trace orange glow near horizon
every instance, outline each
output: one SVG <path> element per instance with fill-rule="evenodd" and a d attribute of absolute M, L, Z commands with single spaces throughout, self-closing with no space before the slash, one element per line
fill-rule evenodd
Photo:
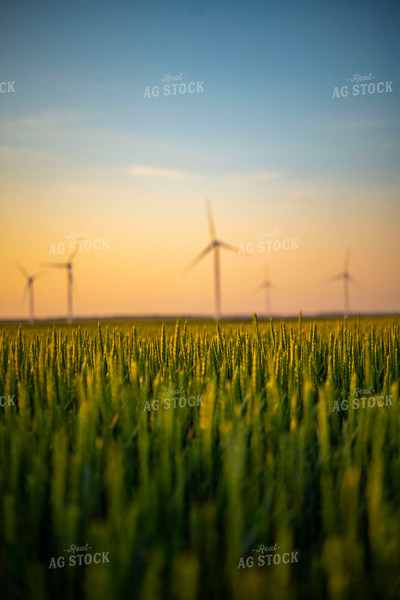
<path fill-rule="evenodd" d="M 266 263 L 271 278 L 281 290 L 272 293 L 272 314 L 318 313 L 343 310 L 343 283 L 323 285 L 322 280 L 342 271 L 346 248 L 351 248 L 350 271 L 364 289 L 350 288 L 350 307 L 353 312 L 399 312 L 400 287 L 397 227 L 399 210 L 394 201 L 398 190 L 346 191 L 323 181 L 294 182 L 282 175 L 251 183 L 251 173 L 241 185 L 236 177 L 198 183 L 165 177 L 163 171 L 113 177 L 101 184 L 90 178 L 84 183 L 48 182 L 45 177 L 22 181 L 19 177 L 21 167 L 3 174 L 2 193 L 2 210 L 0 318 L 25 318 L 28 312 L 27 301 L 20 302 L 25 281 L 13 264 L 16 259 L 31 273 L 41 270 L 41 262 L 66 261 L 70 232 L 88 233 L 87 240 L 107 240 L 91 250 L 78 252 L 74 260 L 74 314 L 78 316 L 214 314 L 213 262 L 211 254 L 184 276 L 181 271 L 210 242 L 204 203 L 205 196 L 210 196 L 218 238 L 243 249 L 253 242 L 256 251 L 246 257 L 221 250 L 222 314 L 265 313 L 264 292 L 252 293 L 262 280 Z M 36 317 L 42 318 L 66 315 L 66 270 L 47 269 L 46 275 L 35 282 Z M 257 253 L 257 237 L 262 232 L 268 233 L 279 231 L 279 239 L 297 239 L 298 249 Z M 386 199 L 385 213 L 379 209 L 378 197 Z M 65 244 L 64 254 L 53 251 L 60 242 Z"/>

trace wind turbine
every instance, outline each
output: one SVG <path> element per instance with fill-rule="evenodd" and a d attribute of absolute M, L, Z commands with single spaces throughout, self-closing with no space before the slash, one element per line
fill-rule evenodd
<path fill-rule="evenodd" d="M 78 251 L 76 250 L 71 253 L 67 261 L 65 262 L 55 262 L 41 263 L 45 266 L 52 268 L 65 268 L 67 273 L 67 303 L 68 309 L 67 322 L 72 324 L 73 318 L 73 270 L 72 272 L 73 264 L 73 259 Z"/>
<path fill-rule="evenodd" d="M 351 283 L 360 289 L 361 287 L 357 280 L 350 274 L 349 270 L 350 254 L 350 250 L 348 250 L 345 257 L 344 266 L 343 272 L 337 274 L 325 280 L 325 283 L 332 283 L 338 281 L 343 280 L 344 286 L 344 316 L 349 316 L 349 284 Z"/>
<path fill-rule="evenodd" d="M 16 261 L 15 265 L 21 273 L 26 279 L 26 285 L 24 289 L 23 296 L 23 300 L 29 292 L 29 315 L 30 313 L 29 321 L 31 324 L 34 323 L 34 295 L 33 284 L 35 279 L 43 275 L 44 273 L 43 271 L 39 271 L 33 275 L 29 275 L 29 274 L 21 264 Z"/>
<path fill-rule="evenodd" d="M 254 290 L 255 293 L 262 289 L 265 289 L 266 314 L 267 320 L 271 315 L 271 289 L 278 290 L 277 286 L 269 279 L 268 272 L 268 267 L 269 266 L 265 265 L 265 278 Z"/>
<path fill-rule="evenodd" d="M 221 247 L 232 252 L 238 253 L 239 249 L 216 238 L 216 234 L 213 217 L 210 205 L 208 201 L 206 201 L 207 218 L 211 241 L 207 246 L 184 270 L 186 272 L 190 270 L 210 252 L 214 251 L 214 278 L 215 300 L 215 320 L 219 321 L 221 317 L 221 303 L 220 280 L 220 249 Z"/>

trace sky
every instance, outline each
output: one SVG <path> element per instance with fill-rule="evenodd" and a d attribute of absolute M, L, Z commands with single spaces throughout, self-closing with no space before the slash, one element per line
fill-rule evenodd
<path fill-rule="evenodd" d="M 64 317 L 67 310 L 67 269 L 44 268 L 41 263 L 68 261 L 68 245 L 78 233 L 86 245 L 73 259 L 74 316 L 149 315 L 211 315 L 214 308 L 213 260 L 211 253 L 186 274 L 183 268 L 210 243 L 205 198 L 210 199 L 218 238 L 238 248 L 237 252 L 221 251 L 222 313 L 228 315 L 264 314 L 266 309 L 264 294 L 255 290 L 267 273 L 279 289 L 272 292 L 272 314 L 312 314 L 343 310 L 343 280 L 327 284 L 323 280 L 343 271 L 346 253 L 350 250 L 349 270 L 360 286 L 350 288 L 350 310 L 364 312 L 400 312 L 399 224 L 400 220 L 400 41 L 400 8 L 397 2 L 285 0 L 216 1 L 134 0 L 3 0 L 0 10 L 0 319 L 28 317 L 28 301 L 23 295 L 25 279 L 15 265 L 17 260 L 29 274 L 44 271 L 34 284 L 36 317 L 44 318 Z M 268 250 L 256 246 L 262 239 L 280 241 Z M 283 240 L 290 240 L 291 248 L 283 250 Z"/>

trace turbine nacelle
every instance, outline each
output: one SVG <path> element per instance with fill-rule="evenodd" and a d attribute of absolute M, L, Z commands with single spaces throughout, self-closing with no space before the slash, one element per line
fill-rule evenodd
<path fill-rule="evenodd" d="M 361 287 L 357 280 L 352 276 L 348 269 L 350 260 L 350 251 L 348 250 L 346 254 L 344 265 L 344 271 L 339 273 L 336 275 L 325 280 L 325 283 L 331 283 L 343 280 L 344 288 L 344 314 L 346 317 L 349 313 L 349 293 L 350 283 L 361 289 Z"/>
<path fill-rule="evenodd" d="M 265 263 L 265 270 L 264 275 L 265 279 L 254 289 L 254 293 L 258 292 L 261 290 L 265 290 L 266 314 L 266 318 L 271 318 L 271 290 L 280 290 L 273 282 L 269 277 L 268 269 L 268 265 Z"/>
<path fill-rule="evenodd" d="M 210 238 L 210 242 L 206 248 L 184 269 L 184 272 L 189 271 L 209 253 L 214 251 L 214 274 L 215 296 L 215 320 L 220 320 L 221 311 L 220 286 L 220 254 L 219 249 L 222 248 L 238 254 L 239 249 L 224 242 L 216 238 L 216 234 L 213 217 L 210 205 L 208 201 L 206 201 L 206 207 Z"/>
<path fill-rule="evenodd" d="M 73 253 L 71 253 L 66 262 L 42 263 L 47 266 L 51 268 L 66 269 L 67 277 L 67 305 L 68 309 L 67 322 L 72 323 L 73 317 L 73 260 L 77 252 L 77 248 Z"/>
<path fill-rule="evenodd" d="M 29 304 L 30 310 L 29 308 L 30 315 L 29 319 L 30 323 L 34 323 L 34 287 L 33 285 L 35 280 L 43 275 L 44 273 L 42 270 L 32 275 L 29 274 L 26 270 L 20 263 L 16 261 L 15 265 L 26 280 L 26 283 L 23 294 L 23 300 L 29 292 Z"/>

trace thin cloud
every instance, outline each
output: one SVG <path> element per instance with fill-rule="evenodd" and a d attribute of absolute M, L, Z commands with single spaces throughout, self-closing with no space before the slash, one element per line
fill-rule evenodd
<path fill-rule="evenodd" d="M 195 177 L 190 174 L 183 171 L 164 169 L 154 167 L 145 165 L 135 165 L 130 168 L 130 173 L 136 176 L 164 178 L 176 180 L 192 179 Z"/>
<path fill-rule="evenodd" d="M 280 179 L 284 176 L 284 173 L 280 171 L 274 171 L 254 170 L 251 171 L 229 175 L 224 175 L 224 182 L 238 184 L 246 184 L 261 183 L 275 180 Z"/>
<path fill-rule="evenodd" d="M 183 171 L 166 169 L 145 165 L 135 165 L 130 168 L 130 173 L 136 176 L 145 177 L 162 178 L 174 180 L 202 180 L 207 179 L 211 181 L 220 181 L 225 184 L 244 184 L 259 183 L 276 180 L 283 177 L 283 172 L 256 170 L 246 172 L 230 174 L 224 174 L 220 176 L 211 176 L 207 177 L 196 175 Z"/>

